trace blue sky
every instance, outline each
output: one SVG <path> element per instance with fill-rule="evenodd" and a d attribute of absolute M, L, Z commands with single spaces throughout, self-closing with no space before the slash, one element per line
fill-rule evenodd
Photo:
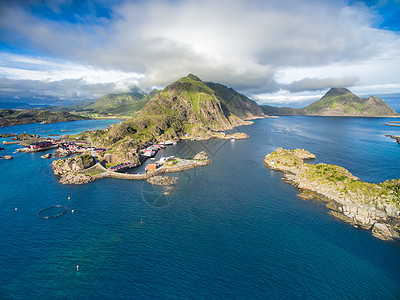
<path fill-rule="evenodd" d="M 59 103 L 63 101 L 92 101 L 107 93 L 125 92 L 134 86 L 147 90 L 163 86 L 189 73 L 194 73 L 205 81 L 219 82 L 236 89 L 261 103 L 292 104 L 300 105 L 317 99 L 331 87 L 347 87 L 359 95 L 400 93 L 400 0 L 347 1 L 343 0 L 244 0 L 96 1 L 50 0 L 45 1 L 3 0 L 0 4 L 0 101 L 42 103 Z"/>

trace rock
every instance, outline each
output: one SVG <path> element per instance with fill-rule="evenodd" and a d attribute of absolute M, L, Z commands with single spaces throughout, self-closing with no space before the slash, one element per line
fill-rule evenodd
<path fill-rule="evenodd" d="M 0 134 L 0 138 L 4 138 L 13 137 L 17 136 L 17 134 L 12 133 L 9 133 L 5 134 Z"/>
<path fill-rule="evenodd" d="M 303 192 L 298 196 L 304 199 L 310 199 L 315 193 L 316 199 L 327 202 L 332 215 L 356 227 L 371 230 L 374 236 L 384 240 L 390 240 L 394 238 L 399 238 L 400 220 L 400 210 L 398 206 L 398 192 L 400 185 L 400 179 L 389 180 L 378 184 L 363 182 L 347 170 L 339 166 L 324 164 L 307 164 L 302 160 L 316 157 L 311 153 L 302 149 L 290 150 L 279 148 L 277 150 L 267 155 L 264 159 L 264 165 L 270 169 L 282 171 L 284 181 L 293 185 Z"/>
<path fill-rule="evenodd" d="M 373 236 L 383 240 L 392 240 L 392 236 L 391 231 L 388 227 L 389 225 L 384 224 L 380 223 L 375 223 L 373 227 L 372 228 L 372 232 Z"/>
<path fill-rule="evenodd" d="M 389 135 L 385 135 L 385 136 L 395 139 L 397 142 L 398 143 L 400 144 L 400 136 Z M 400 125 L 391 125 L 394 126 L 400 126 Z"/>
<path fill-rule="evenodd" d="M 76 151 L 68 150 L 61 148 L 60 148 L 56 150 L 53 155 L 53 158 L 56 158 L 67 157 L 77 153 Z"/>
<path fill-rule="evenodd" d="M 60 183 L 65 184 L 83 184 L 91 182 L 93 180 L 92 177 L 89 176 L 84 174 L 67 174 L 60 179 Z"/>
<path fill-rule="evenodd" d="M 297 196 L 304 200 L 309 200 L 317 198 L 315 194 L 316 193 L 314 193 L 310 191 L 303 191 Z"/>
<path fill-rule="evenodd" d="M 52 154 L 50 153 L 48 153 L 42 156 L 41 157 L 41 158 L 46 159 L 47 159 L 51 158 Z"/>
<path fill-rule="evenodd" d="M 13 159 L 13 157 L 9 155 L 6 155 L 2 158 L 9 160 Z"/>
<path fill-rule="evenodd" d="M 162 186 L 168 185 L 172 185 L 177 183 L 178 179 L 177 177 L 159 176 L 155 176 L 148 179 L 147 178 L 147 182 L 148 182 L 154 185 L 164 185 Z"/>
<path fill-rule="evenodd" d="M 62 159 L 53 161 L 52 165 L 53 169 L 55 175 L 63 176 L 69 173 L 78 172 L 91 167 L 92 166 L 96 164 L 95 159 L 88 154 L 83 154 L 85 155 L 82 155 L 66 159 Z"/>
<path fill-rule="evenodd" d="M 195 155 L 193 159 L 196 160 L 207 160 L 208 158 L 208 156 L 206 152 L 204 151 L 203 151 L 199 152 L 199 153 Z"/>
<path fill-rule="evenodd" d="M 106 153 L 103 158 L 106 162 L 107 163 L 111 164 L 130 163 L 128 162 L 134 163 L 138 165 L 140 165 L 140 163 L 139 159 L 137 155 L 130 152 L 119 152 L 117 153 Z"/>
<path fill-rule="evenodd" d="M 17 140 L 21 141 L 35 139 L 39 139 L 40 137 L 39 135 L 35 134 L 27 134 L 25 131 L 24 133 L 17 135 L 12 138 L 12 140 Z"/>

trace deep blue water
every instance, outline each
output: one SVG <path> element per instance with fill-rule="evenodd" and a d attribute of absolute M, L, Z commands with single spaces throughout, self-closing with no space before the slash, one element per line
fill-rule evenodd
<path fill-rule="evenodd" d="M 333 163 L 345 167 L 363 180 L 374 182 L 400 177 L 400 146 L 384 134 L 400 134 L 400 128 L 385 126 L 384 122 L 393 120 L 380 118 L 341 118 L 297 116 L 258 120 L 253 125 L 237 128 L 250 136 L 248 140 L 227 141 L 181 142 L 164 150 L 163 154 L 190 157 L 202 150 L 207 151 L 214 162 L 208 166 L 175 174 L 180 180 L 176 188 L 163 196 L 164 189 L 142 182 L 107 179 L 80 186 L 61 185 L 53 175 L 49 161 L 39 158 L 44 153 L 28 154 L 16 153 L 11 161 L 0 160 L 0 298 L 12 299 L 55 298 L 88 299 L 126 298 L 130 299 L 179 298 L 291 299 L 295 298 L 336 299 L 400 299 L 400 242 L 382 242 L 371 236 L 370 232 L 357 229 L 330 216 L 323 204 L 316 201 L 304 201 L 297 197 L 297 190 L 281 180 L 282 174 L 263 167 L 263 156 L 279 147 L 307 149 L 317 155 L 316 162 Z M 0 133 L 17 131 L 38 132 L 52 129 L 53 134 L 65 129 L 70 133 L 107 126 L 111 121 L 101 120 L 45 125 L 27 125 L 0 129 Z M 39 219 L 37 213 L 42 209 L 56 204 L 68 206 L 67 214 L 51 220 Z M 12 153 L 18 146 L 6 144 L 6 152 Z"/>

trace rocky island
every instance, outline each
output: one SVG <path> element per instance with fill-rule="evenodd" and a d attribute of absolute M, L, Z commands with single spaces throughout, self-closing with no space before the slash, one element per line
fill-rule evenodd
<path fill-rule="evenodd" d="M 384 135 L 386 136 L 396 140 L 396 142 L 400 144 L 400 136 L 388 135 Z"/>
<path fill-rule="evenodd" d="M 278 107 L 263 105 L 262 108 L 265 113 L 271 115 L 298 115 L 321 116 L 336 116 L 359 117 L 400 117 L 400 115 L 381 99 L 377 97 L 370 96 L 367 98 L 361 98 L 354 94 L 349 90 L 345 88 L 331 88 L 322 98 L 303 108 Z"/>
<path fill-rule="evenodd" d="M 383 240 L 399 239 L 400 225 L 400 179 L 394 180 L 389 180 L 378 184 L 363 182 L 347 170 L 339 166 L 320 163 L 320 164 L 306 164 L 303 160 L 315 158 L 315 155 L 305 150 L 298 149 L 292 150 L 278 149 L 264 157 L 264 166 L 274 170 L 282 171 L 284 174 L 284 180 L 300 189 L 303 192 L 299 195 L 305 199 L 310 199 L 315 198 L 326 202 L 331 214 L 336 217 L 356 227 L 371 230 L 374 236 Z"/>
<path fill-rule="evenodd" d="M 253 124 L 254 119 L 267 117 L 257 103 L 232 89 L 217 83 L 204 82 L 192 73 L 160 90 L 155 90 L 147 95 L 136 91 L 126 94 L 105 95 L 91 106 L 92 112 L 99 112 L 101 107 L 103 113 L 107 112 L 111 106 L 113 111 L 120 110 L 124 111 L 128 106 L 135 111 L 135 116 L 123 122 L 114 124 L 103 130 L 91 130 L 70 136 L 66 135 L 56 139 L 49 138 L 43 139 L 38 136 L 31 136 L 25 133 L 14 138 L 25 148 L 21 148 L 16 151 L 29 153 L 50 150 L 54 148 L 58 148 L 54 153 L 42 156 L 42 158 L 62 158 L 52 162 L 54 174 L 61 177 L 59 182 L 70 184 L 80 184 L 107 177 L 137 180 L 144 180 L 165 173 L 181 171 L 206 165 L 211 162 L 206 153 L 202 152 L 191 159 L 173 158 L 169 161 L 165 161 L 152 164 L 145 174 L 132 174 L 124 173 L 125 170 L 141 165 L 148 158 L 154 157 L 158 150 L 184 139 L 193 140 L 205 140 L 213 138 L 227 140 L 248 138 L 247 134 L 238 132 L 230 133 L 224 132 L 238 126 Z M 159 178 L 150 182 L 168 182 Z"/>

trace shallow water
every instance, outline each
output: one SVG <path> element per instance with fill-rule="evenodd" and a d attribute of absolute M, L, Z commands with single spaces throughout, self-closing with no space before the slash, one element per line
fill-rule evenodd
<path fill-rule="evenodd" d="M 181 142 L 157 154 L 190 157 L 204 149 L 214 161 L 207 166 L 170 175 L 180 177 L 175 189 L 167 190 L 144 182 L 107 179 L 80 186 L 61 185 L 53 175 L 49 160 L 40 159 L 41 153 L 28 154 L 16 153 L 11 161 L 0 160 L 0 225 L 0 298 L 26 299 L 31 298 L 242 298 L 317 298 L 396 299 L 400 298 L 400 246 L 398 242 L 384 242 L 372 237 L 370 232 L 354 228 L 330 216 L 322 203 L 298 199 L 296 188 L 281 181 L 282 174 L 263 167 L 263 156 L 279 147 L 307 149 L 317 155 L 316 161 L 341 165 L 363 180 L 377 182 L 400 177 L 400 145 L 384 134 L 399 134 L 400 128 L 382 125 L 391 119 L 375 118 L 338 118 L 297 116 L 258 120 L 253 125 L 234 129 L 249 134 L 250 139 L 233 141 L 219 140 Z M 61 128 L 71 133 L 108 126 L 107 120 L 42 125 L 20 125 L 17 129 L 31 133 L 47 130 L 51 133 L 60 133 Z M 61 217 L 48 220 L 37 218 L 40 210 L 56 204 L 67 206 L 69 211 Z M 5 145 L 6 153 L 13 153 L 17 145 Z M 0 128 L 0 133 L 13 132 L 17 128 Z"/>

